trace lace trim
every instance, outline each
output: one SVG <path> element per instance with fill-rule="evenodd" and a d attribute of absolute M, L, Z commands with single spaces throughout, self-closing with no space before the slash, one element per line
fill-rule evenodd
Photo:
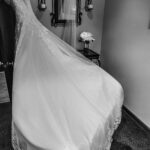
<path fill-rule="evenodd" d="M 12 145 L 14 150 L 20 150 L 19 146 L 18 145 L 17 135 L 16 134 L 13 127 L 12 128 Z M 12 124 L 12 126 L 13 126 L 13 125 Z"/>
<path fill-rule="evenodd" d="M 108 129 L 107 140 L 107 144 L 105 148 L 105 150 L 110 150 L 113 139 L 112 137 L 114 133 L 114 132 L 118 127 L 121 121 L 121 116 L 119 116 L 114 122 L 113 128 L 111 130 L 110 128 Z"/>
<path fill-rule="evenodd" d="M 17 138 L 15 134 L 12 134 L 12 145 L 14 150 L 20 150 L 20 149 L 17 142 Z"/>
<path fill-rule="evenodd" d="M 14 150 L 27 150 L 27 143 L 25 143 L 25 142 L 20 140 L 20 138 L 19 140 L 16 133 L 15 132 L 13 127 L 12 130 L 12 145 Z"/>
<path fill-rule="evenodd" d="M 106 129 L 106 133 L 107 132 L 104 141 L 105 139 L 104 143 L 101 143 L 100 145 L 99 139 L 101 139 L 101 126 L 100 129 L 98 129 L 96 133 L 97 133 L 91 143 L 91 150 L 110 150 L 113 139 L 112 137 L 114 133 L 114 132 L 118 127 L 121 121 L 122 116 L 121 109 L 123 107 L 119 107 L 121 108 L 118 110 L 120 110 L 118 114 L 117 112 L 117 117 L 114 118 L 116 118 L 113 122 L 113 123 L 110 122 L 111 118 L 109 118 L 107 123 L 106 124 L 106 128 L 104 130 Z"/>

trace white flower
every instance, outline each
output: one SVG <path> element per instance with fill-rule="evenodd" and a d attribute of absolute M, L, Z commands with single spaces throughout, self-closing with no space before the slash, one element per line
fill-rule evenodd
<path fill-rule="evenodd" d="M 94 8 L 93 4 L 89 4 L 88 7 L 89 11 L 90 10 Z"/>
<path fill-rule="evenodd" d="M 95 39 L 93 37 L 92 33 L 88 32 L 82 32 L 80 35 L 81 40 L 84 41 L 90 41 L 88 42 L 92 41 L 92 43 Z"/>

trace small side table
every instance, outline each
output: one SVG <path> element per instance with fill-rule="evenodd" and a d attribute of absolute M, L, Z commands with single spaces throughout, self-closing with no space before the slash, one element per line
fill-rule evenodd
<path fill-rule="evenodd" d="M 81 50 L 78 50 L 79 52 L 89 59 L 95 63 L 99 66 L 101 66 L 100 55 L 92 50 L 90 49 L 85 49 Z"/>

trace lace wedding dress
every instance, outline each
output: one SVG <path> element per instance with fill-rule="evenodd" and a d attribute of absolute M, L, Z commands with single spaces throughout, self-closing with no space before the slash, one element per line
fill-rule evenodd
<path fill-rule="evenodd" d="M 43 26 L 36 18 L 31 7 L 30 0 L 13 0 L 13 5 L 16 11 L 18 19 L 16 37 L 17 41 L 15 62 L 14 67 L 13 94 L 12 121 L 12 143 L 14 150 L 109 150 L 112 139 L 112 134 L 120 122 L 121 116 L 121 109 L 123 101 L 123 94 L 122 89 L 119 83 L 102 69 L 87 59 Z"/>

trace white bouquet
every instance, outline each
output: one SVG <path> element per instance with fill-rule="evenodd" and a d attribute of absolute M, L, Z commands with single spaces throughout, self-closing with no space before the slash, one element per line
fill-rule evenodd
<path fill-rule="evenodd" d="M 90 4 L 87 6 L 88 10 L 92 10 L 94 8 L 93 4 Z"/>
<path fill-rule="evenodd" d="M 93 34 L 89 32 L 82 32 L 80 35 L 81 40 L 84 42 L 92 42 L 96 39 L 93 38 Z"/>

